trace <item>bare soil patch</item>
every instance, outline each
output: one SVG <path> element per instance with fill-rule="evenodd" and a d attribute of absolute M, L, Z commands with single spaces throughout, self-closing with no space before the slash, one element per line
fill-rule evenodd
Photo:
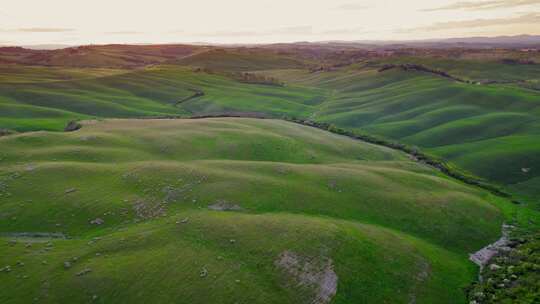
<path fill-rule="evenodd" d="M 303 257 L 291 251 L 283 251 L 275 262 L 276 266 L 286 272 L 298 286 L 306 287 L 313 290 L 313 298 L 308 302 L 312 304 L 322 304 L 329 303 L 336 293 L 337 289 L 338 278 L 333 268 L 333 263 L 331 259 L 327 258 L 311 258 Z"/>

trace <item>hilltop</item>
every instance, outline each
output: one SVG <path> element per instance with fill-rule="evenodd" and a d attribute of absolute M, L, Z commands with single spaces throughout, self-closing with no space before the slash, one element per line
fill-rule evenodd
<path fill-rule="evenodd" d="M 37 49 L 28 49 L 20 47 L 0 47 L 0 62 L 3 64 L 18 64 L 48 66 L 91 67 L 119 67 L 130 68 L 143 66 L 151 64 L 156 64 L 185 57 L 205 49 L 204 47 L 185 45 L 121 45 L 97 45 L 70 47 L 58 49 L 41 50 Z"/>

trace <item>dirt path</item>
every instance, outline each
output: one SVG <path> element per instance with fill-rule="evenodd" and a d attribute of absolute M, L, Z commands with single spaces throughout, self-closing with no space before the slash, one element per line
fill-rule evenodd
<path fill-rule="evenodd" d="M 337 291 L 338 278 L 335 272 L 332 260 L 328 258 L 312 258 L 304 257 L 290 251 L 286 251 L 281 253 L 277 260 L 275 261 L 275 265 L 287 273 L 297 285 L 311 290 L 312 294 L 311 304 L 326 304 L 331 302 Z"/>

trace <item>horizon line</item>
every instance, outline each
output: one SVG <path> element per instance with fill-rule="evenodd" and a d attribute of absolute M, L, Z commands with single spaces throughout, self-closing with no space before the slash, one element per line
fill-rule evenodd
<path fill-rule="evenodd" d="M 515 35 L 498 35 L 490 36 L 486 35 L 480 36 L 465 36 L 441 38 L 411 39 L 371 39 L 347 40 L 343 39 L 321 40 L 301 40 L 286 42 L 262 42 L 246 43 L 240 42 L 226 43 L 203 41 L 179 42 L 123 42 L 101 43 L 65 44 L 67 43 L 45 43 L 27 44 L 9 43 L 11 42 L 0 43 L 0 47 L 18 47 L 27 48 L 44 46 L 53 47 L 57 45 L 58 49 L 85 46 L 130 45 L 190 45 L 213 46 L 258 46 L 282 44 L 292 44 L 311 43 L 311 44 L 336 43 L 374 44 L 372 45 L 383 44 L 418 43 L 429 42 L 435 43 L 438 42 L 443 43 L 449 40 L 484 39 L 497 39 L 526 37 L 531 38 L 538 38 L 539 41 L 534 43 L 540 43 L 540 39 L 540 34 L 517 34 Z"/>

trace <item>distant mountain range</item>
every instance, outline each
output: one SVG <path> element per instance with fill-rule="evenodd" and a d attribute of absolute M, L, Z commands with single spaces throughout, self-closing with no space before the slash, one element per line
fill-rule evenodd
<path fill-rule="evenodd" d="M 481 37 L 449 38 L 443 39 L 411 40 L 369 40 L 341 41 L 337 40 L 316 42 L 299 42 L 295 44 L 316 44 L 337 45 L 353 47 L 355 46 L 359 47 L 370 48 L 382 47 L 389 48 L 451 48 L 455 47 L 478 48 L 491 48 L 495 47 L 512 48 L 532 47 L 536 48 L 540 48 L 540 35 L 518 35 L 515 36 Z"/>
<path fill-rule="evenodd" d="M 458 43 L 489 44 L 536 44 L 540 43 L 540 35 L 519 35 L 517 36 L 509 36 L 487 37 L 480 37 L 458 38 L 454 38 L 438 40 L 434 40 L 434 42 L 449 43 Z"/>
<path fill-rule="evenodd" d="M 302 46 L 327 45 L 364 48 L 376 48 L 380 47 L 389 48 L 450 48 L 455 47 L 478 48 L 491 48 L 495 47 L 512 48 L 518 48 L 529 47 L 540 48 L 540 35 L 518 35 L 514 36 L 478 37 L 451 38 L 439 39 L 413 40 L 362 40 L 348 41 L 344 40 L 312 41 L 314 42 L 305 41 L 290 43 L 258 44 L 222 44 L 202 42 L 197 42 L 189 43 L 190 45 L 227 46 L 239 47 L 243 46 L 252 47 L 262 46 L 291 45 Z M 37 45 L 19 45 L 24 48 L 35 50 L 51 50 L 75 47 L 79 45 L 55 44 L 41 44 Z M 133 45 L 153 45 L 152 44 L 130 44 Z M 170 43 L 167 45 L 174 45 L 175 43 Z M 178 43 L 184 45 L 186 43 Z"/>
<path fill-rule="evenodd" d="M 481 37 L 415 41 L 337 41 L 305 42 L 252 45 L 239 45 L 151 44 L 126 45 L 121 44 L 74 46 L 60 45 L 44 45 L 28 47 L 0 47 L 0 64 L 15 64 L 53 66 L 88 67 L 116 67 L 129 68 L 140 67 L 155 64 L 173 64 L 187 60 L 198 60 L 203 65 L 209 60 L 223 61 L 225 57 L 243 58 L 249 61 L 258 56 L 260 60 L 277 57 L 292 64 L 289 60 L 306 63 L 312 60 L 324 61 L 327 65 L 346 64 L 359 59 L 398 50 L 402 53 L 407 52 L 417 54 L 444 53 L 448 50 L 460 48 L 464 50 L 473 49 L 489 51 L 494 48 L 515 49 L 531 49 L 540 50 L 540 36 L 532 36 L 524 35 L 508 37 Z"/>
<path fill-rule="evenodd" d="M 414 47 L 457 47 L 480 48 L 503 47 L 540 47 L 540 35 L 519 35 L 517 36 L 509 36 L 487 37 L 478 37 L 456 38 L 429 40 L 399 42 L 389 43 L 390 44 L 403 44 Z"/>

